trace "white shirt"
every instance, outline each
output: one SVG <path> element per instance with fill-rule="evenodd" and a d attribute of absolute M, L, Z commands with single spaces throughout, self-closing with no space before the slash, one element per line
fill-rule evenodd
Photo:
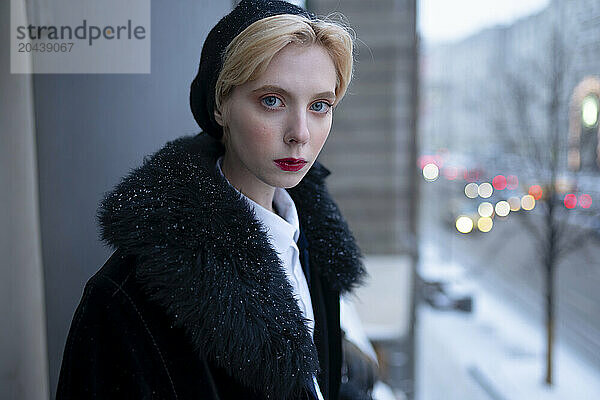
<path fill-rule="evenodd" d="M 299 250 L 296 243 L 299 236 L 299 221 L 294 202 L 285 189 L 276 186 L 273 201 L 275 208 L 280 215 L 273 213 L 246 196 L 242 194 L 243 198 L 249 203 L 258 219 L 267 230 L 269 241 L 278 255 L 287 277 L 292 287 L 294 296 L 304 317 L 309 320 L 308 325 L 311 336 L 314 336 L 314 316 L 309 288 L 299 258 Z M 217 161 L 217 170 L 224 176 L 221 169 L 222 155 Z"/>
<path fill-rule="evenodd" d="M 258 219 L 267 230 L 269 241 L 277 253 L 285 272 L 286 276 L 292 287 L 292 292 L 304 317 L 308 320 L 308 327 L 312 338 L 314 334 L 314 316 L 309 288 L 299 258 L 299 250 L 296 243 L 299 236 L 299 221 L 296 208 L 292 198 L 285 189 L 276 186 L 273 201 L 274 207 L 279 215 L 268 210 L 240 192 L 244 199 L 249 203 Z M 221 167 L 223 155 L 217 160 L 216 168 L 221 175 L 229 182 L 223 173 Z M 312 376 L 318 398 L 323 399 L 316 378 Z"/>

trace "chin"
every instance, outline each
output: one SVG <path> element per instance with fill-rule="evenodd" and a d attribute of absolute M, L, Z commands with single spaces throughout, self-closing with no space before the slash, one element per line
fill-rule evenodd
<path fill-rule="evenodd" d="M 290 189 L 298 185 L 306 174 L 307 173 L 295 173 L 293 174 L 288 174 L 288 176 L 278 177 L 273 182 L 272 186 L 277 187 L 285 188 L 286 189 Z"/>

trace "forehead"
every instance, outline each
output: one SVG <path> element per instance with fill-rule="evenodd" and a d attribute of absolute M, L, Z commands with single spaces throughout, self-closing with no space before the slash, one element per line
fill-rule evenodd
<path fill-rule="evenodd" d="M 299 94 L 310 94 L 328 91 L 335 92 L 337 75 L 334 63 L 330 55 L 324 47 L 317 45 L 304 46 L 296 44 L 288 44 L 274 56 L 263 73 L 254 80 L 247 82 L 249 91 L 268 85 L 281 87 Z"/>

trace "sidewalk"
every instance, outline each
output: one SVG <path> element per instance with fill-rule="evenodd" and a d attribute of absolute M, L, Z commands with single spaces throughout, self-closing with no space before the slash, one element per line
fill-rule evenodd
<path fill-rule="evenodd" d="M 555 346 L 555 385 L 549 389 L 544 384 L 545 342 L 543 325 L 502 299 L 494 289 L 468 275 L 467 271 L 460 266 L 446 262 L 434 244 L 427 244 L 422 247 L 421 275 L 426 279 L 450 282 L 455 290 L 473 295 L 474 307 L 472 315 L 451 311 L 438 311 L 424 305 L 419 307 L 417 321 L 417 400 L 424 400 L 576 400 L 600 400 L 600 371 L 580 358 L 557 338 Z"/>

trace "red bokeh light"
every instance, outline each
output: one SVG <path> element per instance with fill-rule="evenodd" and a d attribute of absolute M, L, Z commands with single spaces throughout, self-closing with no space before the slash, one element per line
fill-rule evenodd
<path fill-rule="evenodd" d="M 571 209 L 575 208 L 575 207 L 577 204 L 577 197 L 574 195 L 576 194 L 566 194 L 564 200 L 564 204 L 566 208 Z"/>
<path fill-rule="evenodd" d="M 507 187 L 509 190 L 513 190 L 518 188 L 518 177 L 515 175 L 508 175 L 507 178 Z"/>
<path fill-rule="evenodd" d="M 588 194 L 582 194 L 579 198 L 579 203 L 582 208 L 590 208 L 592 204 L 592 197 Z"/>
<path fill-rule="evenodd" d="M 501 175 L 496 175 L 492 180 L 492 184 L 495 190 L 502 190 L 506 188 L 507 184 L 507 180 L 505 176 Z"/>
<path fill-rule="evenodd" d="M 535 200 L 539 200 L 542 198 L 543 192 L 543 191 L 540 185 L 532 185 L 529 189 L 528 193 L 532 196 L 533 196 Z"/>
<path fill-rule="evenodd" d="M 441 156 L 437 155 L 421 155 L 418 159 L 418 164 L 421 169 L 423 169 L 425 165 L 430 164 L 435 164 L 440 169 L 443 165 L 443 161 Z"/>

